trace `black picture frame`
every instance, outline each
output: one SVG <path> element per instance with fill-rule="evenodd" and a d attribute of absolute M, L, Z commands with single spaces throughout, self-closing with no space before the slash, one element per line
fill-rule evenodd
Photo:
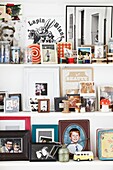
<path fill-rule="evenodd" d="M 66 5 L 66 26 L 66 34 L 65 32 L 66 37 L 66 41 L 72 41 L 73 49 L 77 49 L 78 46 L 90 44 L 88 45 L 93 45 L 96 38 L 98 43 L 98 41 L 105 45 L 108 41 L 109 37 L 112 37 L 113 35 L 113 6 L 107 5 L 87 5 L 81 4 L 83 5 Z M 92 18 L 92 22 L 90 25 L 89 20 L 90 19 L 86 19 L 86 8 L 88 8 L 90 9 L 91 15 L 87 12 L 89 17 L 91 16 Z M 86 37 L 88 37 L 90 38 L 91 40 L 92 41 L 87 43 L 85 36 Z M 94 22 L 96 18 L 97 22 L 96 25 Z M 99 34 L 103 35 L 101 39 Z M 92 24 L 92 26 L 90 30 L 89 29 L 91 24 Z M 108 32 L 109 32 L 109 36 L 106 36 Z M 94 7 L 97 10 L 95 11 L 94 12 Z M 97 24 L 100 23 L 101 27 Z M 93 24 L 95 24 L 95 29 L 93 25 Z M 85 33 L 85 31 L 87 31 L 89 32 Z M 88 36 L 87 35 L 87 33 L 88 33 Z M 91 9 L 92 7 L 92 11 Z M 109 22 L 108 20 L 109 18 Z M 101 41 L 102 39 L 102 43 Z M 103 11 L 104 10 L 106 11 Z M 84 29 L 85 27 L 85 30 Z"/>
<path fill-rule="evenodd" d="M 62 112 L 63 110 L 63 104 L 62 100 L 66 100 L 68 98 L 66 97 L 55 97 L 54 100 L 54 108 L 55 112 Z"/>
<path fill-rule="evenodd" d="M 7 92 L 5 91 L 0 91 L 0 112 L 4 112 L 4 98 L 8 97 L 7 96 Z"/>
<path fill-rule="evenodd" d="M 18 98 L 19 96 L 19 111 L 22 111 L 22 97 L 20 93 L 13 93 L 8 95 L 10 96 L 8 97 L 12 98 L 17 96 Z"/>
<path fill-rule="evenodd" d="M 0 141 L 1 145 L 0 152 L 0 161 L 12 161 L 25 160 L 29 160 L 29 154 L 30 138 L 30 131 L 28 130 L 12 131 L 13 130 L 9 131 L 0 131 Z M 12 141 L 12 149 L 8 152 L 3 148 L 1 148 L 7 146 L 3 143 L 6 143 L 7 139 L 8 141 Z M 21 146 L 20 149 L 21 152 L 15 153 L 14 150 L 13 145 L 15 141 L 17 143 L 18 140 L 18 144 Z"/>
<path fill-rule="evenodd" d="M 30 162 L 44 162 L 53 161 L 57 161 L 58 159 L 58 149 L 62 146 L 58 143 L 31 143 L 30 148 Z"/>

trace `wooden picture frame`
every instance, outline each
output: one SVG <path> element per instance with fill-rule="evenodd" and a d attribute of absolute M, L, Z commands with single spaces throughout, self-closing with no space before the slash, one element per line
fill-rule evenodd
<path fill-rule="evenodd" d="M 50 112 L 50 99 L 38 99 L 38 112 L 41 113 L 45 113 Z"/>
<path fill-rule="evenodd" d="M 77 134 L 79 134 L 79 140 L 78 137 L 76 143 L 79 143 L 76 145 L 80 145 L 78 146 L 79 148 L 78 147 L 79 152 L 81 150 L 88 150 L 86 151 L 90 150 L 90 121 L 87 119 L 82 119 L 80 120 L 59 120 L 59 140 L 62 144 L 66 144 L 69 150 L 70 154 L 74 154 L 76 150 L 76 148 L 72 142 L 71 135 L 73 130 L 74 133 L 76 131 Z"/>
<path fill-rule="evenodd" d="M 32 142 L 35 143 L 39 142 L 43 142 L 44 141 L 40 141 L 40 136 L 42 136 L 48 139 L 49 140 L 45 140 L 46 144 L 48 142 L 46 141 L 57 142 L 58 142 L 58 125 L 54 124 L 41 124 L 39 125 L 36 124 L 32 125 Z"/>
<path fill-rule="evenodd" d="M 0 153 L 0 160 L 3 161 L 8 161 L 25 160 L 29 160 L 29 153 L 30 137 L 30 132 L 27 130 L 23 130 L 18 131 L 0 131 L 0 146 L 1 144 Z M 9 142 L 10 144 L 10 148 L 6 145 L 8 145 Z M 16 149 L 20 148 L 19 149 L 19 150 Z"/>
<path fill-rule="evenodd" d="M 19 98 L 19 111 L 22 111 L 22 97 L 20 93 L 10 93 L 9 96 L 10 98 L 17 97 Z"/>
<path fill-rule="evenodd" d="M 41 58 L 41 63 L 44 64 L 57 64 L 58 62 L 58 60 L 56 52 L 56 44 L 54 43 L 40 43 Z"/>
<path fill-rule="evenodd" d="M 67 94 L 79 94 L 79 82 L 82 81 L 93 81 L 94 78 L 93 69 L 92 67 L 81 67 L 83 68 L 78 67 L 74 68 L 76 67 L 62 67 L 61 72 L 61 82 L 60 80 L 61 84 L 61 96 L 63 97 Z"/>
<path fill-rule="evenodd" d="M 60 144 L 54 143 L 32 143 L 30 149 L 30 161 L 33 162 L 39 162 L 39 161 L 43 162 L 54 161 L 58 161 L 58 149 L 61 147 Z"/>

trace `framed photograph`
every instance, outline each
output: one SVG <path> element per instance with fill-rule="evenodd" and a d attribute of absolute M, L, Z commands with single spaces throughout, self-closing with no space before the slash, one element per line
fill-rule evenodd
<path fill-rule="evenodd" d="M 55 109 L 54 107 L 55 112 L 62 112 L 64 107 L 64 102 L 63 104 L 62 100 L 66 100 L 68 98 L 66 97 L 55 97 L 54 100 L 54 105 Z"/>
<path fill-rule="evenodd" d="M 11 98 L 15 97 L 13 98 L 18 97 L 19 99 L 19 111 L 22 111 L 22 105 L 21 94 L 19 93 L 15 94 L 17 93 L 11 93 L 13 94 L 9 94 L 9 98 Z"/>
<path fill-rule="evenodd" d="M 113 29 L 111 29 L 112 23 L 112 16 L 113 18 L 112 10 L 112 6 L 98 5 L 89 5 L 84 4 L 80 5 L 66 5 L 66 41 L 68 42 L 72 42 L 73 46 L 73 49 L 76 49 L 82 45 L 86 45 L 90 44 L 91 45 L 98 44 L 98 42 L 100 42 L 105 45 L 106 45 L 109 40 L 109 37 L 112 37 L 113 31 Z M 104 18 L 104 14 L 106 14 L 105 16 Z"/>
<path fill-rule="evenodd" d="M 5 113 L 19 112 L 19 97 L 18 96 L 16 97 L 10 98 L 6 98 L 5 101 L 5 106 L 4 104 L 5 109 L 5 111 L 4 109 Z"/>
<path fill-rule="evenodd" d="M 95 45 L 95 58 L 100 59 L 104 58 L 104 46 L 102 45 Z"/>
<path fill-rule="evenodd" d="M 77 68 L 70 67 L 72 68 L 68 67 L 62 67 L 61 72 L 61 96 L 63 97 L 67 94 L 79 94 L 79 82 L 82 81 L 93 81 L 94 77 L 93 76 L 93 68 L 89 67 L 82 68 L 76 67 Z"/>
<path fill-rule="evenodd" d="M 3 91 L 0 91 L 0 112 L 3 112 L 4 110 L 4 101 L 7 96 L 7 92 Z"/>
<path fill-rule="evenodd" d="M 56 44 L 54 43 L 42 43 L 40 44 L 41 56 L 41 63 L 44 64 L 54 64 L 58 63 L 58 60 L 56 50 Z"/>
<path fill-rule="evenodd" d="M 101 111 L 105 112 L 109 112 L 113 111 L 113 86 L 111 85 L 100 85 L 102 86 L 98 86 L 98 110 Z"/>
<path fill-rule="evenodd" d="M 28 116 L 7 116 L 3 117 L 5 116 L 0 116 L 0 130 L 6 130 L 4 131 L 11 130 L 18 130 L 16 131 L 23 130 L 29 130 L 30 132 L 31 128 L 31 118 Z"/>
<path fill-rule="evenodd" d="M 54 96 L 58 97 L 60 96 L 59 83 L 59 67 L 57 66 L 55 67 L 50 67 L 52 68 L 46 67 L 41 67 L 37 68 L 33 67 L 32 69 L 28 67 L 24 68 L 24 91 L 23 96 L 24 100 L 23 105 L 23 110 L 26 111 L 30 111 L 29 97 L 30 98 L 32 96 L 41 99 L 47 99 L 49 98 L 51 102 L 50 103 L 50 111 L 54 111 Z"/>
<path fill-rule="evenodd" d="M 89 120 L 85 119 L 83 120 L 59 120 L 59 140 L 62 144 L 66 144 L 68 149 L 69 149 L 70 154 L 74 154 L 77 151 L 86 150 L 90 150 L 90 124 Z M 73 136 L 76 136 L 74 139 Z"/>
<path fill-rule="evenodd" d="M 91 47 L 77 47 L 77 63 L 80 64 L 91 64 Z"/>
<path fill-rule="evenodd" d="M 81 101 L 80 94 L 67 94 L 67 98 L 69 102 L 69 110 L 72 111 L 76 111 L 74 110 L 78 109 L 78 104 L 81 104 Z"/>
<path fill-rule="evenodd" d="M 30 105 L 30 111 L 33 112 L 38 112 L 38 98 L 34 97 L 30 97 L 29 101 Z"/>
<path fill-rule="evenodd" d="M 20 130 L 22 131 L 0 131 L 0 159 L 1 161 L 5 161 L 22 160 L 28 160 L 29 158 L 29 153 L 30 137 L 30 132 L 27 130 L 22 130 L 24 131 Z"/>
<path fill-rule="evenodd" d="M 97 150 L 98 158 L 101 160 L 113 160 L 113 153 L 112 149 L 113 143 L 113 129 L 101 129 L 97 131 L 97 142 L 98 140 L 97 145 Z"/>
<path fill-rule="evenodd" d="M 60 144 L 54 143 L 33 143 L 32 145 L 31 143 L 30 152 L 30 161 L 37 161 L 35 162 L 40 161 L 57 161 L 58 159 L 58 149 L 61 147 Z"/>
<path fill-rule="evenodd" d="M 54 142 L 58 142 L 58 125 L 52 124 L 48 124 L 44 125 L 32 125 L 32 141 L 33 143 L 40 142 L 42 143 L 47 142 L 45 143 Z"/>
<path fill-rule="evenodd" d="M 38 99 L 38 112 L 41 113 L 45 113 L 50 112 L 50 99 Z"/>
<path fill-rule="evenodd" d="M 83 82 L 82 80 L 80 83 L 79 81 L 80 89 L 80 96 L 96 96 L 96 93 L 94 81 L 85 81 Z"/>

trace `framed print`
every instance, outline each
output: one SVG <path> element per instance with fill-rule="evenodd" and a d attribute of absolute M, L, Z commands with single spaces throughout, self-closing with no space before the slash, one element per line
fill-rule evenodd
<path fill-rule="evenodd" d="M 32 143 L 30 149 L 30 161 L 57 161 L 58 159 L 58 149 L 60 148 L 60 144 L 54 143 Z"/>
<path fill-rule="evenodd" d="M 61 100 L 66 100 L 68 98 L 66 97 L 55 97 L 54 100 L 54 105 L 55 109 L 54 107 L 55 112 L 59 112 L 63 111 L 64 105 L 63 101 Z"/>
<path fill-rule="evenodd" d="M 28 67 L 27 66 L 24 70 L 24 92 L 23 96 L 24 100 L 23 107 L 24 111 L 30 111 L 29 100 L 29 99 L 31 96 L 35 97 L 39 99 L 47 99 L 49 98 L 51 102 L 50 103 L 50 111 L 53 111 L 54 109 L 54 96 L 59 97 L 60 94 L 59 89 L 59 67 L 57 66 L 55 67 L 50 67 L 52 68 L 46 67 L 42 67 L 38 68 L 33 67 L 32 69 Z"/>
<path fill-rule="evenodd" d="M 96 96 L 96 93 L 94 81 L 86 81 L 82 82 L 83 81 L 79 82 L 80 88 L 80 96 Z"/>
<path fill-rule="evenodd" d="M 67 94 L 79 94 L 79 82 L 82 81 L 93 81 L 93 68 L 89 67 L 83 67 L 85 68 L 81 67 L 83 68 L 75 67 L 77 68 L 71 67 L 72 68 L 68 67 L 62 67 L 61 72 L 61 96 L 65 96 Z"/>
<path fill-rule="evenodd" d="M 60 16 L 61 17 L 44 17 L 40 16 L 38 17 L 30 17 L 26 18 L 26 24 L 27 36 L 26 34 L 27 39 L 26 46 L 32 44 L 49 43 L 55 43 L 59 42 L 64 41 L 65 36 L 64 33 L 64 18 Z"/>
<path fill-rule="evenodd" d="M 74 154 L 77 151 L 86 150 L 90 150 L 90 124 L 89 120 L 85 119 L 83 120 L 59 120 L 59 140 L 62 144 L 66 144 L 68 149 L 69 149 L 70 154 Z M 74 140 L 73 135 L 77 137 Z"/>
<path fill-rule="evenodd" d="M 98 140 L 97 144 L 98 158 L 101 160 L 113 160 L 113 150 L 112 152 L 113 148 L 112 150 L 113 142 L 113 129 L 101 129 L 97 131 L 97 142 Z"/>
<path fill-rule="evenodd" d="M 5 109 L 4 112 L 5 110 L 5 114 L 6 113 L 19 112 L 19 100 L 18 96 L 16 97 L 10 98 L 6 98 L 5 101 L 5 107 L 4 105 Z"/>
<path fill-rule="evenodd" d="M 3 117 L 5 116 L 0 116 L 0 130 L 6 130 L 4 131 L 9 130 L 31 130 L 31 118 L 28 116 L 7 116 Z"/>
<path fill-rule="evenodd" d="M 30 105 L 30 111 L 33 112 L 38 112 L 38 98 L 34 97 L 30 97 L 29 101 Z"/>
<path fill-rule="evenodd" d="M 102 45 L 95 45 L 95 58 L 100 58 L 98 59 L 104 58 L 104 46 Z"/>
<path fill-rule="evenodd" d="M 56 44 L 54 43 L 42 43 L 40 44 L 41 56 L 41 63 L 44 64 L 54 64 L 58 63 L 56 51 Z"/>
<path fill-rule="evenodd" d="M 22 107 L 21 94 L 19 93 L 15 94 L 17 93 L 11 93 L 13 94 L 9 94 L 9 96 L 10 98 L 17 97 L 19 98 L 19 111 L 22 111 Z"/>
<path fill-rule="evenodd" d="M 0 91 L 0 112 L 3 112 L 4 110 L 4 101 L 7 96 L 7 92 L 5 91 Z"/>
<path fill-rule="evenodd" d="M 81 106 L 81 101 L 80 94 L 67 94 L 67 98 L 69 102 L 69 110 L 71 111 L 75 111 L 79 109 L 79 103 Z"/>
<path fill-rule="evenodd" d="M 20 131 L 0 131 L 0 160 L 3 161 L 21 160 L 28 160 L 29 158 L 29 153 L 30 137 L 30 132 L 27 130 L 22 131 L 22 130 Z"/>
<path fill-rule="evenodd" d="M 100 85 L 102 86 L 98 86 L 98 110 L 101 111 L 105 112 L 109 112 L 113 111 L 113 86 L 111 85 Z"/>
<path fill-rule="evenodd" d="M 43 113 L 51 112 L 50 111 L 50 99 L 38 99 L 38 112 Z"/>
<path fill-rule="evenodd" d="M 89 5 L 84 4 L 80 5 L 66 5 L 66 41 L 68 42 L 72 42 L 73 46 L 73 49 L 76 49 L 82 45 L 86 45 L 90 44 L 91 45 L 98 44 L 98 42 L 100 42 L 105 45 L 106 45 L 109 40 L 109 37 L 112 37 L 113 32 L 112 25 L 112 19 L 113 15 L 112 10 L 112 6 L 98 5 Z M 106 14 L 105 16 L 104 18 L 104 14 Z"/>
<path fill-rule="evenodd" d="M 77 63 L 80 64 L 90 64 L 91 62 L 91 47 L 77 47 Z"/>
<path fill-rule="evenodd" d="M 54 142 L 58 142 L 58 125 L 52 124 L 48 124 L 44 125 L 32 125 L 32 141 L 33 143 L 40 142 L 42 143 L 47 142 L 45 143 Z"/>

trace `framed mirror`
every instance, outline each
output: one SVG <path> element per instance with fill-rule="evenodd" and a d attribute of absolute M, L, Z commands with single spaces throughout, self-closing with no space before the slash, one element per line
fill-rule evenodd
<path fill-rule="evenodd" d="M 66 5 L 66 41 L 68 42 L 72 42 L 73 46 L 73 49 L 77 49 L 78 46 L 85 45 L 94 45 L 100 43 L 101 43 L 104 45 L 108 43 L 109 37 L 110 39 L 113 35 L 113 7 L 111 6 L 93 6 L 78 5 L 80 6 L 72 5 Z"/>

